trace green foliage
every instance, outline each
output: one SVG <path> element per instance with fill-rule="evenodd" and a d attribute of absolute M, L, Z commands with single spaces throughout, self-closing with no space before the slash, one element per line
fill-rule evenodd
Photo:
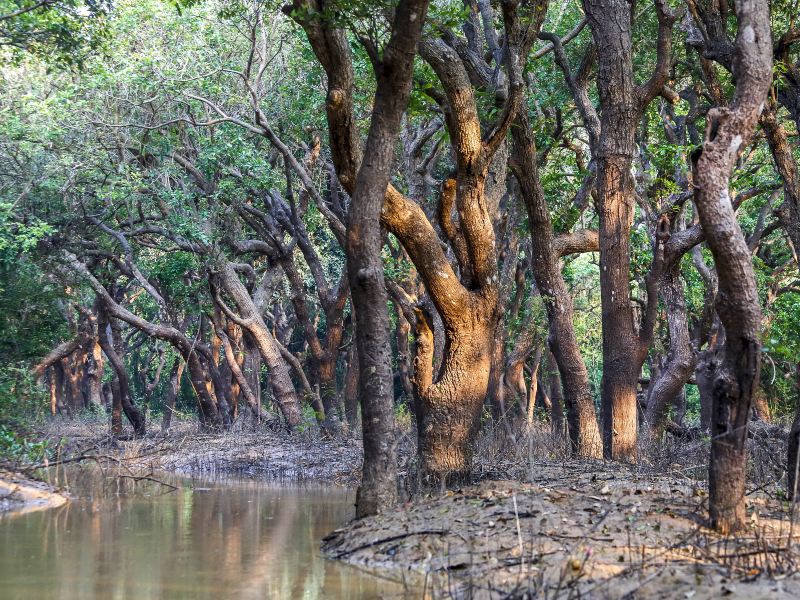
<path fill-rule="evenodd" d="M 8 61 L 20 61 L 27 53 L 43 58 L 58 66 L 82 66 L 90 52 L 97 50 L 106 40 L 106 18 L 111 7 L 111 0 L 0 0 L 0 63 Z"/>
<path fill-rule="evenodd" d="M 33 464 L 37 464 L 43 462 L 50 454 L 50 449 L 49 442 L 45 440 L 38 442 L 32 442 L 0 424 L 0 460 L 14 464 L 24 463 Z"/>

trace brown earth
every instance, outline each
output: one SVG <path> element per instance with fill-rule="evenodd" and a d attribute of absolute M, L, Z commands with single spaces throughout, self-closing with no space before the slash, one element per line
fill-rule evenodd
<path fill-rule="evenodd" d="M 755 495 L 749 502 L 751 526 L 737 537 L 721 538 L 704 527 L 706 493 L 704 487 L 691 479 L 643 474 L 616 464 L 571 462 L 537 462 L 531 482 L 493 481 L 419 501 L 391 513 L 354 522 L 327 537 L 322 548 L 329 557 L 368 568 L 407 570 L 425 574 L 433 596 L 481 598 L 694 598 L 800 598 L 800 547 L 791 548 L 789 537 L 797 538 L 800 524 L 792 528 L 788 505 Z"/>
<path fill-rule="evenodd" d="M 63 462 L 100 462 L 121 467 L 136 473 L 162 471 L 195 476 L 211 476 L 225 474 L 265 479 L 304 481 L 342 485 L 358 485 L 362 453 L 360 442 L 352 437 L 323 438 L 316 432 L 290 434 L 267 427 L 216 434 L 199 433 L 196 424 L 178 423 L 167 434 L 153 433 L 140 438 L 115 439 L 108 435 L 108 425 L 102 422 L 63 422 L 52 426 L 43 434 L 52 447 L 58 447 Z"/>

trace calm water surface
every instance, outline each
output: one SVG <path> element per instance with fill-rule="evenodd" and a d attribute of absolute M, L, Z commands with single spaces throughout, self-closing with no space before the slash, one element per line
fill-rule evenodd
<path fill-rule="evenodd" d="M 3 600 L 182 599 L 303 599 L 412 598 L 420 595 L 400 583 L 370 575 L 355 568 L 321 558 L 318 540 L 353 517 L 354 491 L 332 488 L 288 487 L 249 481 L 205 481 L 186 479 L 168 479 L 180 489 L 168 493 L 158 484 L 104 478 L 82 472 L 67 477 L 73 488 L 91 496 L 57 509 L 16 517 L 0 518 L 0 596 Z"/>

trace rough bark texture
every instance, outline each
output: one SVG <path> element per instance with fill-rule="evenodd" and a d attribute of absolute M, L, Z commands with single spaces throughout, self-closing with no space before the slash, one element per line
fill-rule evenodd
<path fill-rule="evenodd" d="M 267 327 L 251 296 L 240 280 L 231 263 L 224 261 L 220 268 L 219 275 L 222 286 L 227 294 L 232 298 L 240 313 L 240 318 L 226 310 L 226 315 L 249 332 L 258 347 L 270 373 L 270 382 L 275 400 L 289 429 L 295 428 L 301 421 L 300 403 L 290 376 L 287 364 L 282 355 L 277 342 Z"/>
<path fill-rule="evenodd" d="M 696 205 L 707 243 L 714 257 L 719 281 L 716 309 L 725 331 L 725 341 L 713 384 L 712 441 L 709 474 L 709 508 L 712 527 L 726 533 L 741 528 L 745 519 L 746 447 L 748 417 L 759 377 L 761 312 L 750 253 L 735 216 L 729 193 L 729 179 L 740 151 L 749 141 L 755 129 L 771 83 L 772 50 L 767 3 L 762 0 L 741 0 L 735 5 L 738 22 L 734 67 L 737 77 L 734 98 L 730 106 L 709 110 L 704 144 L 693 156 L 693 179 Z"/>
<path fill-rule="evenodd" d="M 347 217 L 346 253 L 356 327 L 355 332 L 360 367 L 359 400 L 362 411 L 362 434 L 364 450 L 362 481 L 357 494 L 356 515 L 361 517 L 387 510 L 395 503 L 397 490 L 397 462 L 393 412 L 394 402 L 389 319 L 381 253 L 382 241 L 380 215 L 394 157 L 394 146 L 399 134 L 401 119 L 409 99 L 414 57 L 428 5 L 427 0 L 401 0 L 395 10 L 391 36 L 380 59 L 374 49 L 371 53 L 377 84 L 370 126 L 365 148 L 365 157 L 358 169 Z"/>
<path fill-rule="evenodd" d="M 602 445 L 589 384 L 588 372 L 580 352 L 573 324 L 573 306 L 571 296 L 562 276 L 559 261 L 560 257 L 553 245 L 553 231 L 549 211 L 538 174 L 535 143 L 527 115 L 520 112 L 512 129 L 512 155 L 511 166 L 520 186 L 521 194 L 527 210 L 532 248 L 531 268 L 548 317 L 550 328 L 548 343 L 558 365 L 563 386 L 572 451 L 579 456 L 598 458 L 602 456 Z"/>
<path fill-rule="evenodd" d="M 681 278 L 679 265 L 677 262 L 663 277 L 661 285 L 661 296 L 665 305 L 669 334 L 669 359 L 666 367 L 655 381 L 650 390 L 647 401 L 646 418 L 651 431 L 657 435 L 663 431 L 666 421 L 668 407 L 683 390 L 684 386 L 691 376 L 697 364 L 697 355 L 692 347 L 689 330 L 683 284 Z"/>
<path fill-rule="evenodd" d="M 630 291 L 630 253 L 629 242 L 635 207 L 634 182 L 631 169 L 635 148 L 635 131 L 643 110 L 655 96 L 661 93 L 669 72 L 671 29 L 676 18 L 661 1 L 656 2 L 659 25 L 657 64 L 651 77 L 642 87 L 635 83 L 632 56 L 632 42 L 633 4 L 625 0 L 584 0 L 584 7 L 589 20 L 598 57 L 597 86 L 600 102 L 600 135 L 593 152 L 597 168 L 596 186 L 598 197 L 603 344 L 603 378 L 601 399 L 604 453 L 608 459 L 634 460 L 637 449 L 637 381 L 649 344 L 650 332 L 637 330 Z"/>
<path fill-rule="evenodd" d="M 485 195 L 486 178 L 495 153 L 502 144 L 522 98 L 521 81 L 511 82 L 502 117 L 483 139 L 475 98 L 467 70 L 455 49 L 439 39 L 425 39 L 420 45 L 420 53 L 432 67 L 446 92 L 433 91 L 441 100 L 457 163 L 455 179 L 446 182 L 443 192 L 458 216 L 455 241 L 449 240 L 454 248 L 462 248 L 458 275 L 440 244 L 439 237 L 421 207 L 389 184 L 383 203 L 380 221 L 399 239 L 414 264 L 434 305 L 436 316 L 416 319 L 418 324 L 428 331 L 418 331 L 415 381 L 419 420 L 421 472 L 425 481 L 458 483 L 470 477 L 472 447 L 486 393 L 490 370 L 491 343 L 497 321 L 497 261 L 490 201 Z M 323 26 L 319 20 L 295 14 L 328 76 L 327 112 L 333 160 L 343 189 L 353 194 L 355 177 L 361 158 L 352 106 L 353 70 L 344 32 Z M 443 363 L 433 376 L 434 338 L 429 324 L 441 316 L 445 335 Z M 516 2 L 503 2 L 506 31 L 514 29 Z M 544 14 L 542 1 L 526 5 L 538 21 L 528 27 L 537 31 Z M 314 1 L 295 0 L 294 7 L 313 15 L 320 6 Z M 518 59 L 514 52 L 506 52 L 510 61 Z M 367 368 L 362 362 L 361 373 L 363 379 Z M 519 36 L 510 36 L 515 45 Z"/>

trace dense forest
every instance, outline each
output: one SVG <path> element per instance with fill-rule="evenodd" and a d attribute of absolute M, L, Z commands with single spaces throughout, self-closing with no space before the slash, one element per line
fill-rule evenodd
<path fill-rule="evenodd" d="M 457 489 L 473 481 L 477 442 L 490 431 L 506 447 L 526 447 L 530 435 L 548 433 L 543 456 L 647 465 L 668 441 L 699 439 L 707 450 L 708 524 L 722 534 L 744 529 L 753 426 L 779 437 L 780 497 L 796 496 L 800 434 L 800 3 L 796 0 L 284 0 L 143 0 L 2 0 L 0 4 L 0 445 L 8 456 L 49 452 L 34 433 L 55 420 L 102 420 L 109 436 L 123 440 L 166 434 L 179 423 L 205 435 L 245 430 L 280 431 L 321 440 L 360 438 L 364 453 L 356 516 L 382 514 L 397 504 L 399 470 L 415 491 Z M 411 451 L 398 440 L 411 431 Z"/>

